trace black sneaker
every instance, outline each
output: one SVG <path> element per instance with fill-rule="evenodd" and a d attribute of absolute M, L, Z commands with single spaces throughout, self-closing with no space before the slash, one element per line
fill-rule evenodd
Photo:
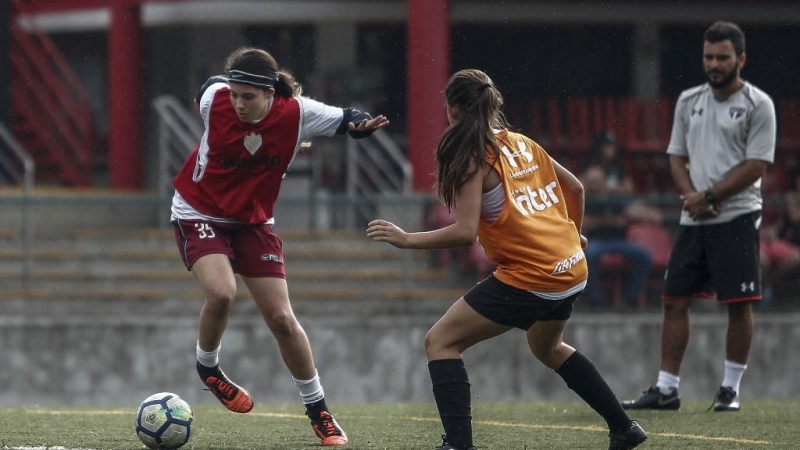
<path fill-rule="evenodd" d="M 652 386 L 644 391 L 640 397 L 634 400 L 622 401 L 621 406 L 627 410 L 643 409 L 664 410 L 678 410 L 680 407 L 680 400 L 677 388 L 672 388 L 669 394 L 662 394 L 658 387 Z"/>
<path fill-rule="evenodd" d="M 433 449 L 436 450 L 475 450 L 477 449 L 473 446 L 467 448 L 459 449 L 453 446 L 446 441 L 446 437 L 444 434 L 442 437 L 443 442 L 441 446 L 438 446 Z"/>
<path fill-rule="evenodd" d="M 198 374 L 207 390 L 214 394 L 217 398 L 228 410 L 238 413 L 246 413 L 253 409 L 253 400 L 249 393 L 244 389 L 232 382 L 221 370 L 218 365 L 212 368 L 204 367 L 198 361 L 197 366 Z"/>
<path fill-rule="evenodd" d="M 647 434 L 636 421 L 631 421 L 629 427 L 624 431 L 616 433 L 609 433 L 610 441 L 608 450 L 628 450 L 633 449 L 643 442 L 647 439 Z"/>
<path fill-rule="evenodd" d="M 736 391 L 734 391 L 731 387 L 721 386 L 716 395 L 713 403 L 709 410 L 718 411 L 740 411 L 740 402 Z"/>

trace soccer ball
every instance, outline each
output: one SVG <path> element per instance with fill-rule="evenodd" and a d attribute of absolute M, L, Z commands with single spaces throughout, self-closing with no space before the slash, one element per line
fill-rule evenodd
<path fill-rule="evenodd" d="M 141 403 L 136 416 L 135 427 L 137 436 L 149 449 L 176 449 L 186 444 L 190 438 L 193 422 L 193 414 L 189 405 L 176 394 L 163 392 L 149 396 Z"/>

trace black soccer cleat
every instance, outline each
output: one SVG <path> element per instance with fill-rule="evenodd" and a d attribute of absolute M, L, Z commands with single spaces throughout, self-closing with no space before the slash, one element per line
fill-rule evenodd
<path fill-rule="evenodd" d="M 609 433 L 610 441 L 608 450 L 628 450 L 633 449 L 642 443 L 647 439 L 647 434 L 639 424 L 635 421 L 631 421 L 629 427 L 623 431 L 616 433 Z"/>
<path fill-rule="evenodd" d="M 677 388 L 672 388 L 669 394 L 662 394 L 658 387 L 652 386 L 644 391 L 640 397 L 634 400 L 622 401 L 621 406 L 627 410 L 646 409 L 659 410 L 678 410 L 680 407 L 680 400 Z"/>
<path fill-rule="evenodd" d="M 453 446 L 447 442 L 447 438 L 444 434 L 442 437 L 442 445 L 440 446 L 435 447 L 434 450 L 475 450 L 477 449 L 473 446 L 466 448 L 460 449 Z"/>
<path fill-rule="evenodd" d="M 731 387 L 721 386 L 715 396 L 714 402 L 709 409 L 717 412 L 724 411 L 740 411 L 740 402 L 736 391 L 734 391 Z"/>

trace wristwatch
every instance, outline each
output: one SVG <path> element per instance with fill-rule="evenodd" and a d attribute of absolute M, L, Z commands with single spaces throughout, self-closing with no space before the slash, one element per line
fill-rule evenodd
<path fill-rule="evenodd" d="M 713 192 L 709 189 L 704 192 L 704 198 L 705 200 L 708 205 L 714 205 L 717 201 L 716 197 Z"/>

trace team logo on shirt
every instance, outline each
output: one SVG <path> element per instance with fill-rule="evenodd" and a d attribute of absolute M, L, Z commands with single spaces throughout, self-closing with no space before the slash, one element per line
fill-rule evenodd
<path fill-rule="evenodd" d="M 251 155 L 254 155 L 257 150 L 261 147 L 262 143 L 262 138 L 260 134 L 252 133 L 246 133 L 244 139 L 244 145 L 245 147 Z"/>
<path fill-rule="evenodd" d="M 527 185 L 523 187 L 515 189 L 511 192 L 516 207 L 521 212 L 523 216 L 527 216 L 538 211 L 542 211 L 560 202 L 555 192 L 557 184 L 554 180 L 543 187 L 533 189 Z"/>
<path fill-rule="evenodd" d="M 515 168 L 519 167 L 515 159 L 522 156 L 529 163 L 533 162 L 533 155 L 527 148 L 523 141 L 519 141 L 518 146 L 519 150 L 513 153 L 509 149 L 506 145 L 501 148 L 501 151 L 507 159 L 511 167 Z"/>
<path fill-rule="evenodd" d="M 733 120 L 737 120 L 743 116 L 746 110 L 744 107 L 738 106 L 731 106 L 729 109 L 729 115 Z"/>
<path fill-rule="evenodd" d="M 278 255 L 272 254 L 265 254 L 261 255 L 261 261 L 283 263 L 284 261 L 282 257 Z"/>
<path fill-rule="evenodd" d="M 567 258 L 557 263 L 551 275 L 555 275 L 561 273 L 566 272 L 576 265 L 585 258 L 585 254 L 581 249 L 578 252 Z"/>

